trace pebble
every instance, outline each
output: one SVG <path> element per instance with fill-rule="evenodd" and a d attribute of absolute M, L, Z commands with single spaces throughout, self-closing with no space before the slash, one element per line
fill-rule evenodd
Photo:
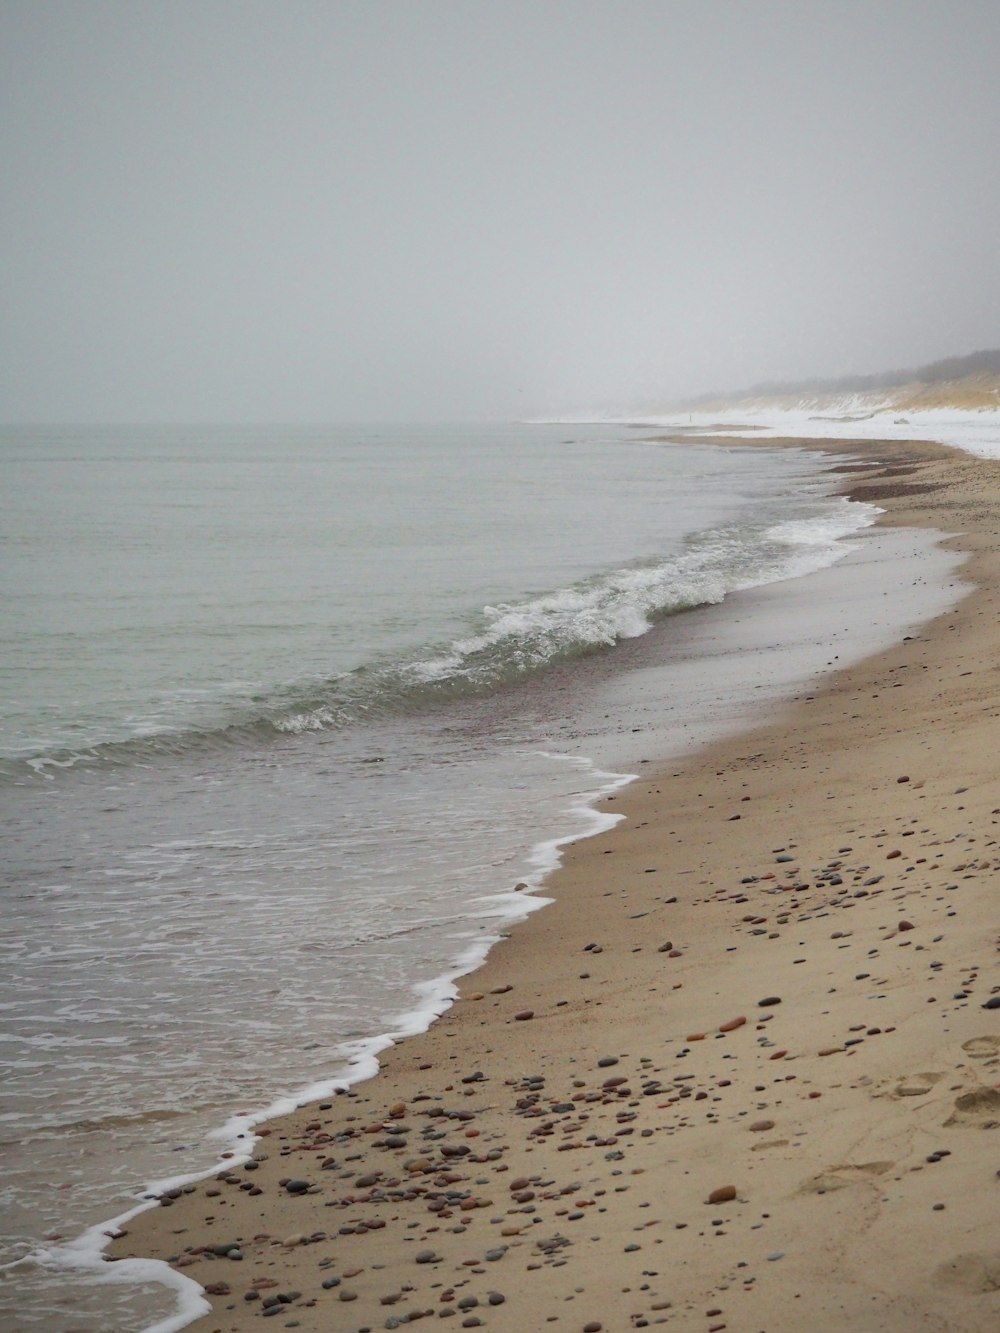
<path fill-rule="evenodd" d="M 528 1021 L 534 1018 L 534 1011 L 530 1009 L 518 1011 L 514 1016 L 515 1021 Z"/>
<path fill-rule="evenodd" d="M 780 997 L 776 996 L 769 996 L 758 1001 L 758 1007 L 769 1007 L 777 1005 L 782 1002 Z"/>
<path fill-rule="evenodd" d="M 728 1202 L 736 1199 L 737 1195 L 736 1187 L 732 1185 L 727 1185 L 713 1190 L 707 1198 L 706 1203 L 713 1205 L 719 1203 Z"/>

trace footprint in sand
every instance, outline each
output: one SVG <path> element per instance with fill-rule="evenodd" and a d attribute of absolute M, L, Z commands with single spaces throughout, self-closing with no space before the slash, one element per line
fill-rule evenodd
<path fill-rule="evenodd" d="M 961 1095 L 955 1099 L 953 1114 L 944 1123 L 945 1127 L 964 1126 L 983 1128 L 992 1128 L 1000 1126 L 1000 1091 L 992 1088 L 981 1088 Z"/>
<path fill-rule="evenodd" d="M 815 1194 L 831 1192 L 861 1183 L 868 1183 L 892 1169 L 896 1164 L 891 1161 L 874 1161 L 855 1165 L 849 1164 L 834 1166 L 805 1182 L 799 1189 L 799 1194 Z"/>
<path fill-rule="evenodd" d="M 988 1035 L 970 1039 L 962 1044 L 962 1050 L 974 1058 L 983 1059 L 997 1055 L 1000 1050 L 1000 1036 Z"/>
<path fill-rule="evenodd" d="M 1000 1290 L 1000 1255 L 980 1253 L 964 1253 L 956 1256 L 951 1260 L 939 1265 L 935 1274 L 937 1282 L 976 1295 Z"/>
<path fill-rule="evenodd" d="M 893 1099 L 920 1097 L 929 1093 L 944 1076 L 940 1073 L 928 1071 L 917 1073 L 899 1078 L 882 1087 L 874 1096 L 879 1097 L 889 1097 Z"/>

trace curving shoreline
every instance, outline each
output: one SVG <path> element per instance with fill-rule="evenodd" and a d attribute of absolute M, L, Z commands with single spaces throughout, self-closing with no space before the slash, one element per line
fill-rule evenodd
<path fill-rule="evenodd" d="M 993 1329 L 1000 1313 L 993 1282 L 991 1101 L 1000 1073 L 1000 1027 L 982 1005 L 1000 980 L 988 891 L 1000 872 L 991 760 L 1000 732 L 990 688 L 996 648 L 999 465 L 931 446 L 819 441 L 812 447 L 876 461 L 883 479 L 849 473 L 852 494 L 888 507 L 884 522 L 961 532 L 976 590 L 913 639 L 840 673 L 760 727 L 645 777 L 604 807 L 626 817 L 612 832 L 572 846 L 544 891 L 556 902 L 518 927 L 461 986 L 461 999 L 428 1031 L 384 1053 L 379 1078 L 266 1127 L 252 1172 L 241 1168 L 135 1220 L 111 1254 L 168 1258 L 212 1292 L 213 1313 L 195 1327 L 244 1330 L 266 1318 L 305 1329 L 392 1328 L 451 1309 L 457 1326 L 506 1329 L 663 1326 L 740 1329 Z M 205 1253 L 239 1240 L 241 1262 Z M 302 1293 L 266 1316 L 269 1299 Z M 735 1196 L 707 1206 L 713 1190 Z M 279 1183 L 305 1179 L 306 1193 Z"/>

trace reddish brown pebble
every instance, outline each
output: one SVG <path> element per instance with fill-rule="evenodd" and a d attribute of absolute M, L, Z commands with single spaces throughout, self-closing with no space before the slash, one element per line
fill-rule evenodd
<path fill-rule="evenodd" d="M 686 1036 L 685 1040 L 689 1042 L 705 1041 L 705 1033 L 694 1033 Z"/>
<path fill-rule="evenodd" d="M 914 924 L 905 920 L 898 923 L 897 929 L 900 931 L 909 931 L 915 929 Z"/>
<path fill-rule="evenodd" d="M 746 1024 L 747 1020 L 745 1016 L 741 1016 L 728 1021 L 719 1027 L 720 1033 L 727 1033 L 736 1030 Z"/>
<path fill-rule="evenodd" d="M 899 850 L 894 850 L 887 854 L 887 859 L 896 859 L 902 856 L 902 852 Z"/>
<path fill-rule="evenodd" d="M 720 1187 L 711 1192 L 706 1201 L 707 1204 L 712 1205 L 732 1201 L 736 1199 L 737 1195 L 736 1187 L 731 1185 Z"/>
<path fill-rule="evenodd" d="M 909 775 L 905 775 L 897 778 L 897 783 L 901 784 L 906 783 L 910 781 Z"/>
<path fill-rule="evenodd" d="M 788 1054 L 787 1050 L 780 1050 L 774 1053 L 768 1058 L 772 1061 L 782 1059 Z"/>
<path fill-rule="evenodd" d="M 534 1011 L 529 1009 L 520 1011 L 514 1015 L 515 1021 L 526 1021 L 531 1020 L 534 1016 Z"/>

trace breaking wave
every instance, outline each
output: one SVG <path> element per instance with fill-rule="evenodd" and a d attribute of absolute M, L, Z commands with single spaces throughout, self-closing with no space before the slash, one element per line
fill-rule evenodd
<path fill-rule="evenodd" d="M 330 729 L 419 710 L 441 701 L 486 693 L 558 664 L 642 635 L 661 619 L 700 606 L 715 604 L 739 590 L 802 575 L 830 564 L 852 549 L 841 540 L 873 523 L 879 511 L 874 506 L 833 499 L 821 515 L 768 525 L 736 524 L 721 526 L 691 537 L 680 552 L 659 558 L 648 558 L 521 601 L 486 606 L 469 618 L 468 632 L 448 643 L 429 644 L 405 657 L 377 659 L 346 673 L 279 684 L 268 694 L 239 701 L 214 727 L 163 729 L 124 740 L 107 741 L 76 750 L 63 749 L 5 762 L 1 770 L 8 777 L 30 770 L 48 777 L 60 769 L 98 762 L 126 762 L 290 734 Z"/>

